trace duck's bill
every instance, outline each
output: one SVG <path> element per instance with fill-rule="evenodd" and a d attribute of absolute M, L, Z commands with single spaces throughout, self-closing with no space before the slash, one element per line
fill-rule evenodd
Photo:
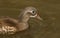
<path fill-rule="evenodd" d="M 29 17 L 40 19 L 38 20 L 43 20 L 40 16 L 36 14 L 37 15 L 31 16 Z"/>
<path fill-rule="evenodd" d="M 38 15 L 35 17 L 40 20 L 44 20 Z"/>

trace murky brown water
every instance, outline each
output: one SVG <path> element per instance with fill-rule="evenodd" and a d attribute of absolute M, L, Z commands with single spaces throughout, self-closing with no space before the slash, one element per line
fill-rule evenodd
<path fill-rule="evenodd" d="M 0 16 L 9 16 L 14 18 L 18 18 L 17 17 L 19 14 L 21 10 L 22 9 L 29 6 L 32 6 L 37 8 L 41 17 L 42 19 L 43 17 L 43 21 L 35 20 L 37 19 L 32 19 L 29 21 L 30 27 L 30 28 L 25 31 L 17 33 L 13 35 L 0 35 L 0 38 L 60 38 L 60 19 L 59 21 L 60 17 L 59 19 L 60 15 L 60 0 L 0 0 Z"/>

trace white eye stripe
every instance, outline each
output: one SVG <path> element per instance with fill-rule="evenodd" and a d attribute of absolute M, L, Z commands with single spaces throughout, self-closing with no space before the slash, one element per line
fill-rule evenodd
<path fill-rule="evenodd" d="M 28 11 L 31 13 L 32 13 L 32 11 Z"/>
<path fill-rule="evenodd" d="M 32 17 L 36 17 L 37 15 L 37 14 L 33 16 L 29 16 Z"/>
<path fill-rule="evenodd" d="M 28 11 L 33 14 L 34 13 L 36 12 L 33 10 L 32 11 Z"/>

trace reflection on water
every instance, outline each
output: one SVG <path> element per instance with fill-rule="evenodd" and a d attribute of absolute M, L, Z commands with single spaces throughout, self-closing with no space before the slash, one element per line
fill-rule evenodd
<path fill-rule="evenodd" d="M 30 28 L 25 31 L 16 33 L 17 34 L 11 35 L 0 35 L 0 38 L 60 38 L 60 29 L 59 31 L 60 27 L 60 23 L 59 25 L 60 19 L 59 21 L 60 17 L 59 19 L 60 13 L 59 14 L 60 10 L 60 0 L 0 0 L 0 16 L 11 16 L 9 17 L 17 18 L 18 14 L 19 16 L 20 10 L 21 9 L 22 9 L 28 6 L 32 6 L 37 8 L 39 13 L 41 17 L 41 19 L 42 17 L 44 21 L 40 21 L 36 19 L 33 19 L 29 20 Z"/>

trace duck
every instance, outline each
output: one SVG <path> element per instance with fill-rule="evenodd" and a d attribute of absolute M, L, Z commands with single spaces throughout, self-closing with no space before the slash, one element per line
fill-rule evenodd
<path fill-rule="evenodd" d="M 39 15 L 36 8 L 34 7 L 26 7 L 25 9 L 24 7 L 24 11 L 23 9 L 18 16 L 18 19 L 15 19 L 8 16 L 4 16 L 0 17 L 0 34 L 15 34 L 17 32 L 23 31 L 29 28 L 29 26 L 28 22 L 30 18 L 36 18 L 40 20 L 42 20 L 42 19 Z"/>

